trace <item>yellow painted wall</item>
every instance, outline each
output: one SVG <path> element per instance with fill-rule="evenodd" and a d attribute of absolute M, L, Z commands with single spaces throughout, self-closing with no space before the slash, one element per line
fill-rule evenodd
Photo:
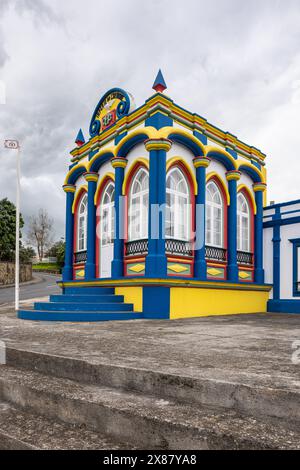
<path fill-rule="evenodd" d="M 232 290 L 219 289 L 189 288 L 171 287 L 170 292 L 170 319 L 196 317 L 214 315 L 224 315 L 244 313 L 251 313 L 266 312 L 266 304 L 269 297 L 269 293 L 264 291 L 254 291 Z"/>
<path fill-rule="evenodd" d="M 116 287 L 115 290 L 115 294 L 119 295 L 123 295 L 125 303 L 133 303 L 134 307 L 134 311 L 138 312 L 142 312 L 143 306 L 143 288 L 141 287 L 129 287 L 126 286 L 122 287 Z"/>

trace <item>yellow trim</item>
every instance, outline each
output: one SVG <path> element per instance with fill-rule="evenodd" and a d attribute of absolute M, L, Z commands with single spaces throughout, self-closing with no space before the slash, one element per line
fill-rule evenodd
<path fill-rule="evenodd" d="M 246 167 L 250 168 L 256 172 L 260 179 L 262 183 L 266 183 L 263 173 L 260 171 L 259 171 L 257 167 L 247 162 L 240 160 L 238 160 L 237 163 L 237 167 L 238 169 L 242 166 L 246 166 Z M 243 170 L 238 170 L 240 171 L 243 173 Z M 252 177 L 248 175 L 250 178 Z"/>
<path fill-rule="evenodd" d="M 150 139 L 145 142 L 145 147 L 147 151 L 156 150 L 164 150 L 167 152 L 171 149 L 172 145 L 172 143 L 170 140 L 164 139 Z"/>
<path fill-rule="evenodd" d="M 266 183 L 254 183 L 253 186 L 253 191 L 256 192 L 260 191 L 264 192 L 265 191 L 267 186 Z"/>
<path fill-rule="evenodd" d="M 230 290 L 216 289 L 212 292 L 210 288 L 202 289 L 188 289 L 177 287 L 171 287 L 170 292 L 170 319 L 184 318 L 217 315 L 245 314 L 250 313 L 259 313 L 266 312 L 266 308 L 269 295 L 268 292 L 257 292 Z"/>
<path fill-rule="evenodd" d="M 227 205 L 230 205 L 230 195 L 227 186 L 224 182 L 220 175 L 216 172 L 209 172 L 206 176 L 206 184 L 208 183 L 211 178 L 216 177 L 222 186 L 225 192 L 226 196 Z"/>
<path fill-rule="evenodd" d="M 111 180 L 115 181 L 115 177 L 113 173 L 109 172 L 104 175 L 98 183 L 97 188 L 95 192 L 94 199 L 94 205 L 98 204 L 97 203 L 100 189 L 103 183 L 106 178 L 110 178 Z"/>
<path fill-rule="evenodd" d="M 122 286 L 126 285 L 130 286 L 135 285 L 141 286 L 146 285 L 156 285 L 177 286 L 188 288 L 205 288 L 226 290 L 230 289 L 239 291 L 243 290 L 258 291 L 264 291 L 268 292 L 272 289 L 272 285 L 264 284 L 259 285 L 255 284 L 245 284 L 225 282 L 215 282 L 211 280 L 207 281 L 199 281 L 187 279 L 182 280 L 180 279 L 171 279 L 153 278 L 153 279 L 142 277 L 137 278 L 131 277 L 118 280 L 113 279 L 89 281 L 76 282 L 70 281 L 64 282 L 62 281 L 57 284 L 64 287 L 72 287 L 77 286 L 81 287 L 88 286 Z"/>
<path fill-rule="evenodd" d="M 243 190 L 245 190 L 246 191 L 248 196 L 249 196 L 251 200 L 253 205 L 254 213 L 255 214 L 257 213 L 257 209 L 255 199 L 250 189 L 244 184 L 240 184 L 237 188 L 237 193 L 238 193 Z"/>
<path fill-rule="evenodd" d="M 195 175 L 191 170 L 191 169 L 185 160 L 181 157 L 180 157 L 175 156 L 167 160 L 166 167 L 166 171 L 168 172 L 171 166 L 178 162 L 182 163 L 188 172 L 192 179 L 193 182 L 194 192 L 196 196 L 198 193 L 198 188 L 197 181 Z"/>
<path fill-rule="evenodd" d="M 97 174 L 93 173 L 87 173 L 83 175 L 86 181 L 89 182 L 97 182 L 99 177 L 98 172 Z"/>
<path fill-rule="evenodd" d="M 159 138 L 159 132 L 153 127 L 142 127 L 130 133 L 121 140 L 115 148 L 114 154 L 117 156 L 120 149 L 126 142 L 130 140 L 134 137 L 141 134 L 146 134 L 148 137 L 148 139 L 152 139 Z M 121 158 L 124 155 L 120 155 Z"/>
<path fill-rule="evenodd" d="M 125 195 L 125 191 L 128 179 L 130 178 L 133 170 L 137 163 L 141 163 L 145 165 L 149 171 L 149 160 L 145 158 L 137 158 L 130 166 L 127 170 L 125 174 L 122 189 L 122 195 Z"/>
<path fill-rule="evenodd" d="M 81 185 L 76 192 L 76 193 L 74 197 L 72 208 L 72 213 L 74 214 L 75 212 L 75 208 L 78 200 L 81 196 L 84 189 L 85 192 L 88 192 L 88 186 L 86 185 Z"/>
<path fill-rule="evenodd" d="M 123 295 L 124 297 L 124 301 L 127 303 L 133 303 L 134 307 L 134 311 L 138 312 L 142 312 L 143 310 L 143 288 L 141 287 L 116 287 L 115 292 L 118 295 Z"/>
<path fill-rule="evenodd" d="M 76 186 L 75 185 L 67 184 L 69 185 L 64 185 L 63 188 L 64 192 L 69 193 L 67 192 L 75 193 L 76 189 Z"/>
<path fill-rule="evenodd" d="M 122 157 L 113 157 L 115 158 L 111 159 L 111 164 L 113 168 L 119 168 L 117 167 L 126 168 L 128 162 L 127 159 L 126 159 Z"/>
<path fill-rule="evenodd" d="M 162 138 L 169 138 L 169 135 L 174 134 L 178 134 L 186 137 L 190 140 L 192 141 L 202 149 L 203 155 L 205 154 L 205 145 L 190 132 L 188 132 L 180 128 L 174 127 L 168 126 L 170 127 L 165 127 L 160 130 L 160 134 Z M 183 144 L 186 149 L 186 145 Z"/>
<path fill-rule="evenodd" d="M 213 160 L 215 158 L 212 156 L 208 156 L 209 152 L 213 152 L 221 154 L 227 157 L 227 159 L 231 162 L 235 169 L 237 169 L 237 166 L 236 161 L 232 156 L 231 154 L 219 147 L 214 146 L 210 145 L 206 145 L 208 146 L 205 146 L 205 156 Z"/>
<path fill-rule="evenodd" d="M 91 160 L 87 163 L 87 171 L 92 171 L 90 170 L 94 162 L 98 160 L 101 156 L 107 153 L 112 153 L 115 157 L 115 151 L 114 147 L 106 147 L 108 148 L 104 148 L 98 152 L 98 153 L 93 156 Z"/>
<path fill-rule="evenodd" d="M 71 168 L 67 174 L 64 181 L 64 185 L 70 185 L 70 183 L 68 183 L 69 179 L 73 173 L 79 169 L 80 168 L 84 168 L 86 173 L 88 171 L 87 168 L 87 164 L 85 163 L 80 163 L 82 164 L 78 164 Z M 82 176 L 81 174 L 80 176 Z"/>

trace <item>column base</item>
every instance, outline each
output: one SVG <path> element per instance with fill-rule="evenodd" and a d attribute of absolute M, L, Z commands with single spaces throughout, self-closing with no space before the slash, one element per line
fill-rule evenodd
<path fill-rule="evenodd" d="M 86 263 L 85 268 L 85 280 L 94 280 L 96 277 L 96 268 L 94 263 Z"/>
<path fill-rule="evenodd" d="M 198 260 L 200 261 L 195 261 L 194 266 L 194 277 L 197 279 L 202 280 L 206 280 L 207 278 L 207 265 L 205 260 Z"/>
<path fill-rule="evenodd" d="M 258 284 L 263 284 L 264 282 L 264 269 L 260 268 L 259 269 L 255 269 L 254 274 L 254 278 L 255 282 L 260 283 Z"/>
<path fill-rule="evenodd" d="M 63 281 L 68 281 L 73 280 L 73 267 L 71 266 L 65 266 L 62 271 L 62 277 Z"/>
<path fill-rule="evenodd" d="M 124 273 L 123 266 L 123 260 L 118 259 L 114 259 L 111 264 L 111 270 L 113 279 L 114 278 L 119 278 L 124 276 L 123 271 Z"/>
<path fill-rule="evenodd" d="M 227 270 L 227 279 L 228 281 L 237 282 L 239 281 L 238 268 L 238 266 L 234 264 L 232 265 L 228 265 Z"/>
<path fill-rule="evenodd" d="M 161 278 L 167 276 L 167 257 L 164 255 L 147 255 L 145 265 L 145 275 L 149 277 L 157 277 Z"/>

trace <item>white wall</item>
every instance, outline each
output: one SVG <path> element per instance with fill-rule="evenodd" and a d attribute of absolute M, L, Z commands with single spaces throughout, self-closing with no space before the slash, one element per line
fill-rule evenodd
<path fill-rule="evenodd" d="M 264 229 L 264 237 L 263 258 L 263 262 L 265 274 L 265 282 L 268 283 L 272 284 L 273 282 L 273 245 L 272 241 L 273 235 L 273 227 L 268 228 Z M 270 296 L 270 298 L 273 298 L 273 291 L 271 291 Z"/>
<path fill-rule="evenodd" d="M 293 297 L 293 245 L 288 239 L 299 238 L 300 236 L 300 223 L 294 224 L 281 226 L 281 230 L 280 235 L 281 239 L 280 254 L 280 298 L 286 299 L 299 298 L 297 297 Z"/>

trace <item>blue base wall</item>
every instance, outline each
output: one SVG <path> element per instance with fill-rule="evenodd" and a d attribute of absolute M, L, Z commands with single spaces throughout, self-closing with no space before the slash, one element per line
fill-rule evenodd
<path fill-rule="evenodd" d="M 270 299 L 267 304 L 267 308 L 268 312 L 275 312 L 300 314 L 300 298 L 299 300 L 293 299 L 286 299 L 276 300 Z"/>

